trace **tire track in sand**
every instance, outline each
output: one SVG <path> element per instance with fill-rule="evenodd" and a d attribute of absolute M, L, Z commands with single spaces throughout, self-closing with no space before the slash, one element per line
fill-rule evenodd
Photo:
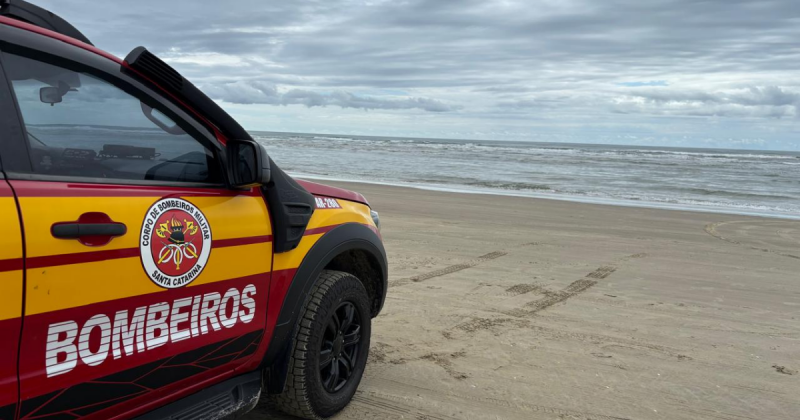
<path fill-rule="evenodd" d="M 507 293 L 513 292 L 514 296 L 536 291 L 545 297 L 525 303 L 523 307 L 510 310 L 502 310 L 496 311 L 513 317 L 516 319 L 529 317 L 555 305 L 563 302 L 584 292 L 612 274 L 618 269 L 619 265 L 623 265 L 631 260 L 645 258 L 650 255 L 646 253 L 637 253 L 616 259 L 612 262 L 599 267 L 587 274 L 582 278 L 571 283 L 560 291 L 549 290 L 540 284 L 532 284 L 527 287 L 523 284 L 513 286 L 506 290 Z M 498 319 L 474 318 L 469 321 L 455 326 L 454 329 L 471 333 L 483 329 L 489 329 L 497 325 L 509 322 L 514 323 L 513 319 Z M 447 338 L 448 332 L 444 332 L 445 336 Z"/>
<path fill-rule="evenodd" d="M 537 290 L 545 297 L 525 304 L 525 309 L 516 309 L 509 311 L 502 311 L 505 315 L 510 315 L 516 318 L 524 318 L 530 316 L 577 295 L 597 284 L 597 280 L 606 278 L 616 270 L 616 266 L 602 266 L 589 273 L 583 278 L 570 284 L 565 288 L 559 291 L 552 291 L 544 289 Z M 489 329 L 498 325 L 510 323 L 521 326 L 515 319 L 505 318 L 496 319 L 478 318 L 474 318 L 471 320 L 457 325 L 452 328 L 469 333 L 473 333 L 479 330 Z"/>
<path fill-rule="evenodd" d="M 525 305 L 525 309 L 520 310 L 526 315 L 533 315 L 548 308 L 564 301 L 585 291 L 598 283 L 598 281 L 606 278 L 618 269 L 613 265 L 602 266 L 587 274 L 584 278 L 574 281 L 565 288 L 560 291 L 546 293 L 545 297 L 535 301 L 529 302 Z"/>
<path fill-rule="evenodd" d="M 509 315 L 520 317 L 530 316 L 567 300 L 584 292 L 612 274 L 619 268 L 617 264 L 629 262 L 629 260 L 649 257 L 647 253 L 637 253 L 620 258 L 609 264 L 601 266 L 586 275 L 582 278 L 571 283 L 566 287 L 559 291 L 539 290 L 544 296 L 544 298 L 529 302 L 524 305 L 524 309 L 517 309 L 506 312 Z"/>
<path fill-rule="evenodd" d="M 729 221 L 725 222 L 709 223 L 704 227 L 704 231 L 711 236 L 715 238 L 732 244 L 746 247 L 750 249 L 767 253 L 770 253 L 794 259 L 800 260 L 800 256 L 786 253 L 768 248 L 762 248 L 750 245 L 743 244 L 742 242 L 726 237 L 719 233 L 716 229 L 721 226 L 731 224 L 747 223 L 744 221 Z"/>
<path fill-rule="evenodd" d="M 425 281 L 433 278 L 442 276 L 474 267 L 485 262 L 499 258 L 508 254 L 506 251 L 494 251 L 476 258 L 470 261 L 464 263 L 453 265 L 437 270 L 431 272 L 425 273 L 410 277 L 396 280 L 389 282 L 389 287 L 397 287 L 413 283 Z"/>

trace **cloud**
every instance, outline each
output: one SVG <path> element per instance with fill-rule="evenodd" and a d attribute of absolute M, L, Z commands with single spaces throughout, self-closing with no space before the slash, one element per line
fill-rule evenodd
<path fill-rule="evenodd" d="M 715 92 L 663 90 L 635 91 L 630 92 L 628 97 L 620 101 L 617 111 L 626 112 L 639 112 L 662 113 L 676 115 L 699 116 L 757 117 L 768 118 L 798 117 L 800 104 L 800 89 L 795 91 L 777 86 L 766 86 L 764 87 L 753 87 Z"/>
<path fill-rule="evenodd" d="M 621 86 L 631 87 L 654 86 L 668 86 L 668 83 L 664 80 L 658 80 L 654 81 L 643 81 L 623 82 L 619 82 L 615 84 Z"/>
<path fill-rule="evenodd" d="M 343 91 L 334 91 L 330 93 L 322 93 L 301 89 L 291 89 L 281 93 L 276 86 L 261 82 L 236 82 L 232 83 L 203 86 L 203 90 L 212 98 L 235 104 L 298 105 L 302 105 L 310 108 L 332 106 L 369 110 L 399 110 L 418 109 L 430 112 L 449 112 L 461 108 L 432 99 L 414 97 L 398 99 L 392 99 L 370 96 L 356 95 L 352 93 Z"/>
<path fill-rule="evenodd" d="M 567 98 L 541 97 L 533 99 L 524 99 L 505 101 L 501 101 L 496 104 L 497 107 L 505 110 L 514 109 L 542 109 L 546 108 L 553 109 L 558 107 L 564 103 Z"/>
<path fill-rule="evenodd" d="M 775 139 L 797 138 L 800 127 L 795 99 L 800 83 L 796 75 L 800 62 L 796 41 L 800 36 L 800 2 L 788 0 L 606 0 L 452 0 L 306 0 L 294 2 L 266 2 L 255 0 L 204 3 L 201 8 L 191 0 L 141 0 L 133 8 L 121 0 L 65 4 L 55 0 L 40 0 L 36 3 L 66 17 L 100 47 L 121 55 L 142 44 L 169 61 L 182 73 L 223 100 L 254 107 L 297 104 L 305 107 L 287 107 L 284 120 L 297 120 L 293 126 L 258 125 L 251 128 L 304 131 L 305 116 L 337 116 L 350 119 L 349 127 L 369 134 L 383 129 L 418 134 L 435 136 L 447 127 L 464 127 L 464 133 L 520 133 L 520 140 L 537 132 L 567 130 L 590 139 L 600 127 L 622 133 L 643 129 L 652 135 L 679 130 L 700 143 L 709 136 L 757 138 L 766 131 Z M 395 118 L 353 120 L 348 109 L 376 109 Z M 403 96 L 363 95 L 359 92 L 404 91 Z M 711 124 L 714 118 L 730 118 L 729 124 Z M 407 118 L 410 113 L 420 114 L 411 123 Z"/>
<path fill-rule="evenodd" d="M 242 82 L 218 84 L 203 85 L 199 87 L 211 98 L 237 104 L 261 104 L 278 105 L 282 104 L 282 95 L 279 94 L 276 86 L 263 82 L 255 82 L 246 83 Z"/>

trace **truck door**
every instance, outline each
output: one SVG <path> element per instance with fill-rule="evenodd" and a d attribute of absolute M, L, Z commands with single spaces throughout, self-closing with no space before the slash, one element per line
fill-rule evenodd
<path fill-rule="evenodd" d="M 266 296 L 271 269 L 272 242 L 268 210 L 259 190 L 235 191 L 225 188 L 220 147 L 209 128 L 140 82 L 121 73 L 119 64 L 80 49 L 72 56 L 59 45 L 59 60 L 48 60 L 42 51 L 3 50 L 2 64 L 13 91 L 22 121 L 25 156 L 18 158 L 16 170 L 9 173 L 9 182 L 17 194 L 25 234 L 26 270 L 25 307 L 19 367 L 21 399 L 20 418 L 65 418 L 137 414 L 181 397 L 233 375 L 235 367 L 245 362 L 261 340 L 266 316 Z M 2 272 L 3 290 L 16 291 L 10 284 L 13 278 Z M 1 317 L 13 317 L 13 305 L 0 308 Z M 13 231 L 0 240 L 13 240 Z"/>
<path fill-rule="evenodd" d="M 23 286 L 23 258 L 22 237 L 17 209 L 13 193 L 9 185 L 0 172 L 0 338 L 0 386 L 0 420 L 14 420 L 18 398 L 17 377 L 17 356 L 22 318 Z"/>

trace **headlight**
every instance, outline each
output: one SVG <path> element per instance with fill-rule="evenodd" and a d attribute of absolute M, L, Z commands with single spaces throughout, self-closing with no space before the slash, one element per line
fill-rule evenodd
<path fill-rule="evenodd" d="M 380 224 L 380 222 L 379 214 L 377 211 L 371 210 L 370 213 L 375 225 L 380 232 L 381 225 Z"/>

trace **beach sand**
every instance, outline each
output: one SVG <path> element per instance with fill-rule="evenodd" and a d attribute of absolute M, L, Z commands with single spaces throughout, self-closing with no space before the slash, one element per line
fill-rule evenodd
<path fill-rule="evenodd" d="M 329 183 L 363 193 L 381 216 L 390 270 L 390 286 L 383 313 L 373 321 L 372 346 L 365 376 L 351 405 L 335 418 L 478 419 L 800 419 L 800 222 L 732 215 L 597 205 L 538 199 L 450 193 L 363 184 Z M 263 409 L 256 409 L 247 419 L 271 418 Z"/>

